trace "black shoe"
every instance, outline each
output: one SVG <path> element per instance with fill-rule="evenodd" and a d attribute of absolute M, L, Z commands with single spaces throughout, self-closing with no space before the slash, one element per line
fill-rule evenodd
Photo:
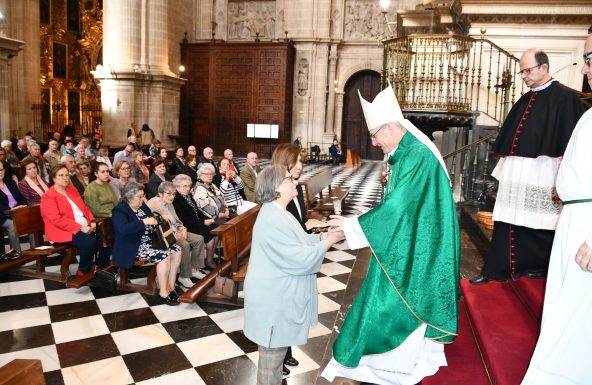
<path fill-rule="evenodd" d="M 480 285 L 485 284 L 491 281 L 491 280 L 483 276 L 479 276 L 479 277 L 469 280 L 470 284 L 475 285 Z"/>
<path fill-rule="evenodd" d="M 158 293 L 157 295 L 160 299 L 162 303 L 171 306 L 175 306 L 179 305 L 179 302 L 170 294 L 166 297 L 161 297 Z"/>
<path fill-rule="evenodd" d="M 291 357 L 284 360 L 284 364 L 290 366 L 298 366 L 299 364 L 299 363 L 295 358 Z"/>
<path fill-rule="evenodd" d="M 283 369 L 282 373 L 285 377 L 286 376 L 290 374 L 290 370 L 284 365 L 283 364 Z"/>
<path fill-rule="evenodd" d="M 529 271 L 531 272 L 526 272 L 523 276 L 530 279 L 541 279 L 546 278 L 547 274 L 545 271 Z"/>
<path fill-rule="evenodd" d="M 174 292 L 177 297 L 178 297 L 184 294 L 184 290 L 179 286 L 176 286 L 173 292 L 170 293 L 173 293 Z"/>
<path fill-rule="evenodd" d="M 178 302 L 179 295 L 176 291 L 172 291 L 169 293 L 169 297 L 170 297 L 174 300 Z"/>

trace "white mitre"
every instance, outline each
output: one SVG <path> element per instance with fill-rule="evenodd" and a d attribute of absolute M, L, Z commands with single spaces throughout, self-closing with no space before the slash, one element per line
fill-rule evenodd
<path fill-rule="evenodd" d="M 365 100 L 361 95 L 358 88 L 358 93 L 369 132 L 388 123 L 394 123 L 404 128 L 410 133 L 427 146 L 434 154 L 439 161 L 448 177 L 448 172 L 441 154 L 433 142 L 423 133 L 408 120 L 404 118 L 403 114 L 393 90 L 389 82 L 387 87 L 378 94 L 371 103 Z"/>

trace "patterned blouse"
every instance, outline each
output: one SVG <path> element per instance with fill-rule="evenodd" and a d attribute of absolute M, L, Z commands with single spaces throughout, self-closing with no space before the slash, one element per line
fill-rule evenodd
<path fill-rule="evenodd" d="M 198 179 L 194 187 L 193 197 L 199 208 L 206 213 L 212 218 L 216 218 L 220 212 L 226 211 L 227 207 L 222 193 L 214 183 L 207 184 Z"/>

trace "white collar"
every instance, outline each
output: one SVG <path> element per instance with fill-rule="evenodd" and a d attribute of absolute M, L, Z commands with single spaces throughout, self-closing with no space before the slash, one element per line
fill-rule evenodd
<path fill-rule="evenodd" d="M 551 79 L 551 80 L 544 84 L 538 87 L 531 88 L 531 91 L 536 92 L 543 90 L 549 87 L 552 83 L 556 81 L 556 79 Z"/>

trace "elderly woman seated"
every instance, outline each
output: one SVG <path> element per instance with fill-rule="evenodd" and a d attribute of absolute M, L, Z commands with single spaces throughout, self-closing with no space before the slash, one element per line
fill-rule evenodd
<path fill-rule="evenodd" d="M 148 207 L 154 212 L 158 213 L 170 222 L 177 239 L 177 243 L 182 249 L 182 257 L 178 282 L 184 287 L 189 288 L 194 285 L 191 279 L 192 276 L 201 280 L 205 275 L 198 270 L 204 267 L 205 255 L 205 245 L 203 236 L 188 231 L 178 217 L 173 204 L 174 198 L 177 192 L 173 183 L 167 181 L 161 183 L 158 189 L 157 196 L 151 199 L 147 202 Z"/>
<path fill-rule="evenodd" d="M 214 218 L 217 225 L 224 223 L 230 217 L 230 213 L 227 207 L 222 193 L 217 186 L 212 182 L 215 174 L 215 168 L 210 163 L 202 163 L 197 172 L 198 179 L 194 186 L 193 197 L 201 211 L 206 214 L 209 218 Z"/>
<path fill-rule="evenodd" d="M 296 183 L 284 166 L 272 165 L 264 169 L 257 177 L 256 188 L 257 200 L 263 204 L 254 226 L 249 264 L 244 286 L 245 298 L 245 314 L 244 335 L 258 345 L 259 354 L 257 384 L 280 384 L 282 380 L 282 365 L 287 349 L 291 345 L 299 345 L 307 343 L 309 327 L 317 323 L 318 307 L 317 275 L 327 250 L 335 243 L 343 239 L 343 231 L 334 231 L 318 234 L 307 234 L 299 223 L 286 209 L 287 205 L 297 196 Z"/>
<path fill-rule="evenodd" d="M 27 205 L 32 205 L 40 203 L 41 197 L 49 188 L 43 179 L 39 175 L 39 169 L 34 159 L 30 158 L 22 160 L 21 164 L 21 170 L 23 171 L 24 177 L 18 184 L 18 188 L 20 192 L 25 200 Z"/>
<path fill-rule="evenodd" d="M 152 235 L 158 222 L 149 208 L 144 202 L 144 186 L 136 182 L 129 182 L 122 188 L 122 201 L 113 209 L 112 222 L 115 239 L 113 250 L 113 261 L 115 265 L 125 268 L 131 268 L 135 259 L 143 260 L 156 264 L 159 289 L 158 297 L 162 303 L 173 306 L 179 304 L 175 283 L 181 259 L 181 246 L 174 244 L 166 250 L 154 249 L 152 241 Z"/>
<path fill-rule="evenodd" d="M 96 178 L 94 181 L 89 184 L 84 193 L 84 198 L 85 202 L 95 217 L 102 218 L 111 217 L 112 211 L 119 201 L 109 183 L 109 168 L 107 164 L 100 162 L 96 162 L 94 166 L 95 167 L 94 174 Z"/>
<path fill-rule="evenodd" d="M 146 187 L 146 195 L 149 200 L 157 195 L 158 188 L 162 182 L 169 181 L 171 180 L 167 172 L 166 164 L 164 160 L 156 159 L 152 166 L 153 173 L 150 177 L 148 183 Z"/>
<path fill-rule="evenodd" d="M 173 204 L 176 211 L 183 224 L 187 227 L 188 231 L 192 233 L 202 235 L 206 244 L 206 259 L 205 263 L 206 267 L 212 269 L 216 267 L 214 260 L 215 237 L 209 233 L 216 227 L 215 220 L 204 215 L 191 195 L 190 192 L 192 184 L 190 177 L 181 173 L 173 179 L 173 183 L 177 191 Z"/>
<path fill-rule="evenodd" d="M 93 270 L 94 256 L 99 251 L 96 264 L 100 267 L 109 265 L 109 249 L 101 247 L 102 243 L 102 236 L 100 232 L 96 232 L 96 226 L 93 215 L 82 199 L 76 188 L 70 184 L 69 173 L 66 165 L 57 165 L 51 170 L 49 177 L 53 185 L 41 198 L 40 209 L 45 227 L 45 234 L 48 241 L 60 244 L 70 244 L 78 249 L 80 253 L 80 261 L 77 275 L 81 276 Z"/>

